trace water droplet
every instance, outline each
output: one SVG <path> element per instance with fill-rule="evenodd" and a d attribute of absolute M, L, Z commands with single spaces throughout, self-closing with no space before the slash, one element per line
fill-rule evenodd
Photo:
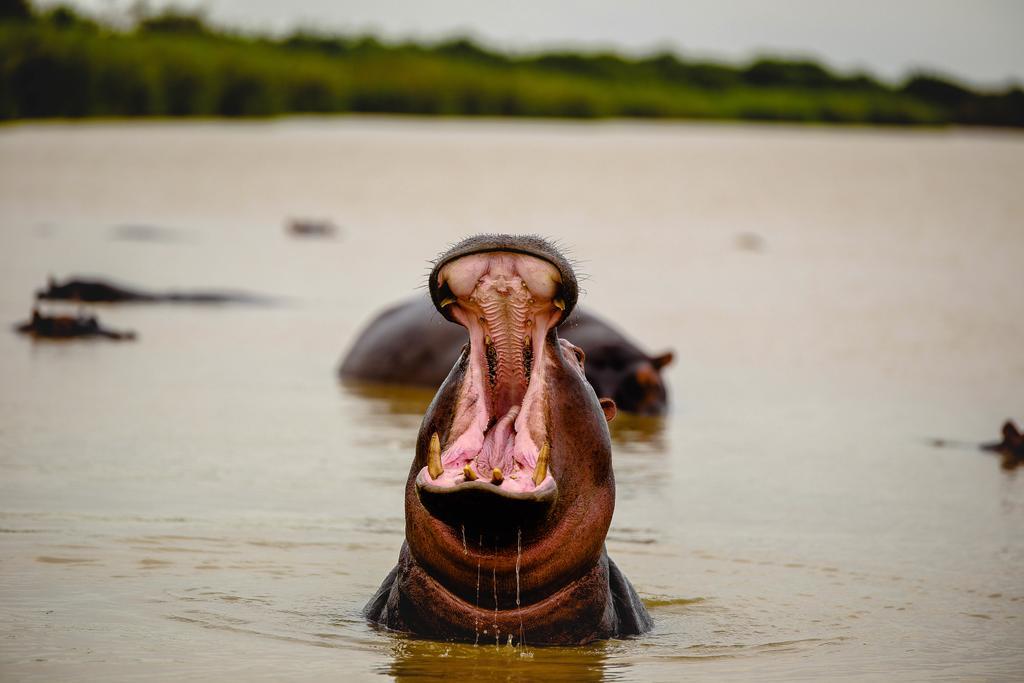
<path fill-rule="evenodd" d="M 480 593 L 481 571 L 481 561 L 478 554 L 477 569 L 476 596 L 476 607 L 479 608 L 480 604 Z M 474 613 L 474 626 L 475 638 L 474 645 L 478 645 L 479 641 L 479 623 L 475 611 Z M 478 544 L 478 549 L 482 550 L 482 536 L 481 534 Z"/>
<path fill-rule="evenodd" d="M 522 536 L 521 527 L 517 527 L 517 552 L 515 572 L 516 578 L 516 606 L 519 619 L 520 630 L 519 637 L 519 644 L 520 648 L 525 647 L 524 629 L 520 598 L 520 573 Z"/>
<path fill-rule="evenodd" d="M 492 564 L 492 588 L 494 600 L 494 615 L 495 641 L 496 648 L 500 646 L 500 632 L 498 628 L 498 599 L 496 585 L 496 563 L 497 547 L 495 542 L 495 558 Z"/>

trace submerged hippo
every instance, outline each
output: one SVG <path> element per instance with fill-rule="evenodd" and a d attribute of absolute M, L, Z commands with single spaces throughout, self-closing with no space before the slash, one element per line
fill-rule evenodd
<path fill-rule="evenodd" d="M 446 322 L 425 297 L 417 297 L 388 308 L 372 321 L 359 336 L 343 360 L 339 372 L 341 379 L 435 387 L 440 385 L 461 353 L 466 340 L 465 331 Z M 586 357 L 586 376 L 598 395 L 613 398 L 619 410 L 648 415 L 662 415 L 667 408 L 667 391 L 660 372 L 673 359 L 671 351 L 651 357 L 603 319 L 588 312 L 576 310 L 561 329 L 567 338 L 582 349 Z"/>
<path fill-rule="evenodd" d="M 49 277 L 46 289 L 37 290 L 36 295 L 37 300 L 54 300 L 87 303 L 154 303 L 158 302 L 211 304 L 232 303 L 267 303 L 267 299 L 249 294 L 236 292 L 200 291 L 188 291 L 152 292 L 128 287 L 103 280 L 72 277 L 61 284 Z"/>
<path fill-rule="evenodd" d="M 117 340 L 135 340 L 136 334 L 131 331 L 120 331 L 102 327 L 95 315 L 79 314 L 74 316 L 64 315 L 44 315 L 37 309 L 33 309 L 31 318 L 27 321 L 15 326 L 15 330 L 20 333 L 29 335 L 38 339 L 63 339 L 99 337 Z"/>
<path fill-rule="evenodd" d="M 483 235 L 464 240 L 438 258 L 429 279 L 430 298 L 442 316 L 465 327 L 469 340 L 424 416 L 405 491 L 406 537 L 398 562 L 364 610 L 367 618 L 387 628 L 446 640 L 546 644 L 578 644 L 611 637 L 635 635 L 650 629 L 652 621 L 636 592 L 606 553 L 605 538 L 613 513 L 615 494 L 608 427 L 616 409 L 611 399 L 600 400 L 585 379 L 583 351 L 559 337 L 557 329 L 577 303 L 577 284 L 572 268 L 550 243 L 535 237 Z"/>
<path fill-rule="evenodd" d="M 1024 462 L 1024 435 L 1012 420 L 1006 420 L 1002 427 L 1002 441 L 993 443 L 982 444 L 981 449 L 999 453 L 1002 457 L 1002 466 L 1006 469 L 1013 469 Z"/>
<path fill-rule="evenodd" d="M 628 412 L 644 415 L 662 415 L 666 411 L 668 399 L 666 386 L 660 371 L 673 361 L 673 353 L 668 351 L 656 356 L 648 356 L 620 332 L 597 316 L 577 312 L 565 325 L 565 335 L 585 352 L 586 377 L 599 396 L 611 397 L 619 408 Z"/>

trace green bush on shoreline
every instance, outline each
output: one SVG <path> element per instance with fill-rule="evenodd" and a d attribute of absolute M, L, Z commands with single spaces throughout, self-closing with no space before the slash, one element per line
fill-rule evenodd
<path fill-rule="evenodd" d="M 61 6 L 40 14 L 19 0 L 0 0 L 0 119 L 163 116 L 270 116 L 289 113 L 363 112 L 453 116 L 492 116 L 589 118 L 722 119 L 863 124 L 1024 126 L 1024 91 L 1015 87 L 1000 93 L 979 93 L 934 75 L 918 75 L 896 88 L 863 74 L 837 75 L 812 62 L 762 58 L 744 68 L 705 62 L 688 62 L 666 53 L 635 60 L 612 54 L 547 53 L 523 57 L 491 52 L 464 38 L 430 46 L 409 43 L 386 45 L 371 37 L 334 36 L 300 32 L 278 39 L 234 34 L 211 28 L 200 17 L 171 10 L 137 18 L 132 29 L 109 27 Z"/>

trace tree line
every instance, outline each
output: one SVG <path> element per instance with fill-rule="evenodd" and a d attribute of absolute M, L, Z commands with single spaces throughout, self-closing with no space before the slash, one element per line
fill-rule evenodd
<path fill-rule="evenodd" d="M 0 115 L 1 119 L 160 116 L 270 116 L 291 113 L 331 113 L 354 112 L 457 116 L 510 116 L 587 118 L 728 119 L 862 124 L 1024 126 L 1024 91 L 1019 86 L 983 93 L 937 74 L 918 73 L 895 85 L 862 73 L 837 73 L 811 60 L 762 57 L 740 67 L 707 60 L 689 60 L 668 52 L 633 58 L 610 52 L 549 51 L 535 54 L 512 54 L 489 49 L 466 37 L 436 43 L 384 42 L 371 35 L 339 35 L 300 29 L 280 37 L 249 34 L 211 25 L 201 14 L 169 8 L 149 13 L 142 4 L 117 21 L 95 19 L 66 5 L 39 9 L 24 0 L 0 0 Z"/>

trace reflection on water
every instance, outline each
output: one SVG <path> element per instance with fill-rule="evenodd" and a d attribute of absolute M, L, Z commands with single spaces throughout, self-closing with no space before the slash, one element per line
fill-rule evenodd
<path fill-rule="evenodd" d="M 653 416 L 633 415 L 620 411 L 608 426 L 614 443 L 626 447 L 631 451 L 647 451 L 659 453 L 665 453 L 668 446 L 665 433 L 666 418 L 661 416 Z"/>
<path fill-rule="evenodd" d="M 434 390 L 418 387 L 411 387 L 369 383 L 354 381 L 343 381 L 339 384 L 346 393 L 364 400 L 372 413 L 378 415 L 412 416 L 422 418 L 434 395 Z"/>
<path fill-rule="evenodd" d="M 442 643 L 396 635 L 390 635 L 392 661 L 382 670 L 399 681 L 424 680 L 593 681 L 622 680 L 621 671 L 629 665 L 625 662 L 611 662 L 607 653 L 616 646 L 604 643 L 574 648 L 521 648 L 505 645 L 488 645 L 478 646 L 454 643 Z"/>
<path fill-rule="evenodd" d="M 23 318 L 45 274 L 94 273 L 156 289 L 218 288 L 279 293 L 295 305 L 275 307 L 109 306 L 103 319 L 141 333 L 135 344 L 32 344 L 13 333 L 0 334 L 0 671 L 10 679 L 127 681 L 156 676 L 177 680 L 365 679 L 770 680 L 846 678 L 1021 680 L 1023 670 L 1024 479 L 989 454 L 920 442 L 929 433 L 983 442 L 1019 404 L 1021 386 L 1019 292 L 1024 141 L 1015 136 L 752 128 L 334 120 L 269 123 L 16 126 L 0 132 L 0 321 Z M 429 391 L 337 384 L 334 365 L 379 306 L 409 295 L 422 284 L 425 258 L 482 225 L 497 231 L 549 233 L 572 246 L 589 273 L 586 301 L 642 343 L 677 347 L 680 359 L 666 371 L 677 403 L 664 419 L 619 415 L 611 424 L 617 497 L 607 550 L 649 605 L 656 627 L 642 638 L 564 649 L 450 645 L 384 633 L 366 624 L 359 611 L 397 560 L 404 533 L 403 489 Z M 282 218 L 292 214 L 336 216 L 347 225 L 345 239 L 312 243 L 283 235 Z M 175 226 L 187 240 L 147 230 L 111 240 L 110 226 Z M 735 234 L 756 233 L 772 246 L 754 257 L 734 247 Z"/>

